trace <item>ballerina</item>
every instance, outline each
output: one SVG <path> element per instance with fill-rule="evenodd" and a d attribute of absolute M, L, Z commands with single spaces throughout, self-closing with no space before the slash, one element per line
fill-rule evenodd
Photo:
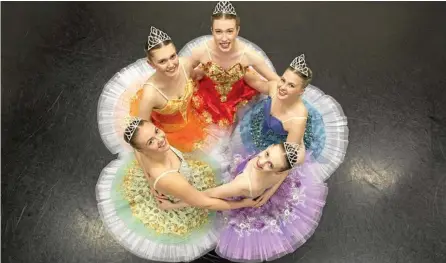
<path fill-rule="evenodd" d="M 187 59 L 179 58 L 173 41 L 166 33 L 152 26 L 145 46 L 146 58 L 143 62 L 139 61 L 121 72 L 109 82 L 101 95 L 99 106 L 99 125 L 102 137 L 107 146 L 115 153 L 132 150 L 122 139 L 122 131 L 120 127 L 127 117 L 137 116 L 153 123 L 164 131 L 171 145 L 183 152 L 190 152 L 200 149 L 204 150 L 222 136 L 221 132 L 200 120 L 192 106 L 192 96 L 197 84 L 194 80 L 194 69 Z"/>
<path fill-rule="evenodd" d="M 240 30 L 240 19 L 231 3 L 227 1 L 220 1 L 216 6 L 211 17 L 211 25 L 212 37 L 205 36 L 191 41 L 179 52 L 180 56 L 188 57 L 193 67 L 200 66 L 199 68 L 203 71 L 204 75 L 199 82 L 199 85 L 193 96 L 193 105 L 206 123 L 213 123 L 217 124 L 221 127 L 229 127 L 235 122 L 237 111 L 255 98 L 258 92 L 247 85 L 243 78 L 248 68 L 251 67 L 268 80 L 279 79 L 273 68 L 269 60 L 260 49 L 248 41 L 237 36 Z"/>
<path fill-rule="evenodd" d="M 103 170 L 96 188 L 99 210 L 106 226 L 118 242 L 131 252 L 145 259 L 168 262 L 189 261 L 196 259 L 214 249 L 217 243 L 221 226 L 215 212 L 209 212 L 208 210 L 224 210 L 235 209 L 254 205 L 254 200 L 246 199 L 239 201 L 227 201 L 209 197 L 203 191 L 216 186 L 218 182 L 218 166 L 209 159 L 197 158 L 185 156 L 178 150 L 170 146 L 163 131 L 150 122 L 135 118 L 125 130 L 124 139 L 135 149 L 134 153 L 122 155 Z M 171 204 L 184 204 L 169 210 L 165 209 Z"/>
<path fill-rule="evenodd" d="M 337 168 L 343 161 L 348 143 L 348 133 L 347 120 L 339 104 L 332 98 L 310 84 L 314 73 L 307 65 L 304 54 L 295 58 L 284 72 L 279 81 L 265 81 L 259 78 L 256 73 L 249 73 L 244 77 L 249 85 L 268 97 L 247 110 L 241 121 L 237 124 L 231 137 L 230 143 L 234 153 L 246 156 L 260 152 L 270 145 L 280 143 L 284 141 L 298 143 L 311 152 L 311 157 L 316 164 L 317 174 L 321 180 L 326 180 Z"/>
<path fill-rule="evenodd" d="M 238 262 L 259 262 L 267 260 L 272 260 L 294 251 L 308 239 L 317 227 L 325 202 L 326 195 L 328 190 L 326 184 L 318 180 L 313 168 L 313 164 L 309 158 L 305 158 L 305 150 L 303 146 L 295 143 L 284 142 L 270 146 L 260 153 L 245 159 L 239 155 L 235 156 L 232 169 L 224 174 L 224 180 L 228 183 L 204 191 L 207 195 L 217 198 L 231 198 L 235 200 L 246 200 L 242 198 L 259 198 L 264 192 L 280 183 L 277 192 L 263 206 L 255 208 L 247 207 L 223 212 L 224 225 L 215 251 L 221 257 Z M 176 208 L 179 204 L 169 204 L 163 208 L 168 209 Z"/>
<path fill-rule="evenodd" d="M 325 202 L 328 189 L 325 183 L 319 181 L 308 155 L 304 156 L 304 146 L 294 143 L 285 142 L 279 144 L 271 145 L 259 154 L 240 163 L 229 174 L 234 181 L 241 177 L 239 181 L 240 185 L 248 183 L 250 190 L 247 197 L 255 197 L 262 193 L 265 189 L 283 181 L 273 196 L 263 206 L 255 208 L 243 208 L 223 212 L 225 226 L 221 232 L 219 241 L 215 250 L 218 255 L 235 262 L 254 262 L 271 261 L 294 251 L 308 240 L 317 228 Z M 225 189 L 216 189 L 209 195 L 217 197 L 226 195 Z"/>

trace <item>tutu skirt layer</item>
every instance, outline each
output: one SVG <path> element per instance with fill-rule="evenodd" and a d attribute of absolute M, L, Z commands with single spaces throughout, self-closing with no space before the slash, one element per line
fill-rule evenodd
<path fill-rule="evenodd" d="M 311 152 L 311 157 L 314 163 L 315 174 L 319 180 L 324 181 L 330 177 L 344 160 L 348 144 L 348 133 L 347 118 L 344 114 L 339 104 L 330 96 L 326 95 L 319 89 L 310 85 L 306 89 L 303 98 L 304 103 L 307 108 L 309 113 L 306 130 L 304 136 L 304 141 L 306 149 Z M 249 108 L 235 128 L 230 141 L 233 153 L 247 156 L 261 152 L 270 145 L 284 142 L 287 138 L 287 133 L 280 134 L 271 130 L 265 131 L 261 129 L 262 123 L 268 117 L 264 111 L 264 105 L 266 99 L 254 105 Z"/>
<path fill-rule="evenodd" d="M 214 249 L 219 237 L 219 224 L 215 213 L 211 213 L 205 210 L 191 207 L 166 211 L 157 208 L 157 202 L 151 192 L 147 181 L 136 161 L 133 154 L 122 155 L 116 160 L 110 163 L 101 173 L 96 189 L 96 193 L 100 214 L 105 226 L 117 241 L 127 250 L 140 257 L 150 260 L 167 262 L 192 261 Z M 214 170 L 201 161 L 188 161 L 192 171 L 188 180 L 200 191 L 213 187 L 217 184 Z"/>
<path fill-rule="evenodd" d="M 261 208 L 245 208 L 222 212 L 225 225 L 220 236 L 216 251 L 221 257 L 237 262 L 257 262 L 273 260 L 294 251 L 308 240 L 317 228 L 325 202 L 327 191 L 327 185 L 314 179 L 315 175 L 314 163 L 307 158 L 303 165 L 291 171 L 288 176 L 273 196 Z"/>

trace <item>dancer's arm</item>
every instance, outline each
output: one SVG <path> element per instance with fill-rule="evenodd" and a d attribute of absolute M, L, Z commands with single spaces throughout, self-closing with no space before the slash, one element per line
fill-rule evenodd
<path fill-rule="evenodd" d="M 186 59 L 188 59 L 190 64 L 191 64 L 191 67 L 195 69 L 201 63 L 202 63 L 203 58 L 206 53 L 206 49 L 204 45 L 203 45 L 193 49 L 192 52 L 191 56 Z"/>
<path fill-rule="evenodd" d="M 158 188 L 162 190 L 164 193 L 169 194 L 178 198 L 182 200 L 182 202 L 178 203 L 176 208 L 184 207 L 188 206 L 198 207 L 211 210 L 229 210 L 252 206 L 254 205 L 254 201 L 251 199 L 245 199 L 241 201 L 226 201 L 215 198 L 210 197 L 204 193 L 197 190 L 187 182 L 183 176 L 178 173 L 173 173 L 161 179 L 158 183 Z M 169 205 L 169 209 L 175 208 Z M 176 204 L 171 204 L 174 206 Z"/>
<path fill-rule="evenodd" d="M 298 143 L 300 144 L 299 153 L 299 157 L 297 163 L 299 164 L 303 163 L 303 162 L 305 158 L 305 147 L 303 139 L 306 127 L 306 125 L 307 119 L 294 119 L 296 120 L 291 120 L 284 125 L 284 128 L 288 131 L 287 142 L 291 142 Z"/>
<path fill-rule="evenodd" d="M 183 62 L 189 78 L 193 79 L 194 80 L 200 80 L 205 74 L 201 64 L 198 65 L 200 66 L 193 66 L 193 64 L 196 64 L 192 59 L 191 57 L 180 57 L 181 61 Z"/>
<path fill-rule="evenodd" d="M 235 179 L 230 182 L 214 188 L 209 189 L 204 191 L 208 196 L 216 198 L 225 198 L 243 196 L 248 196 L 250 195 L 249 191 L 249 187 L 246 180 L 244 180 L 244 177 L 236 177 Z"/>
<path fill-rule="evenodd" d="M 290 171 L 285 171 L 281 176 L 280 180 L 273 186 L 264 192 L 261 196 L 256 199 L 256 203 L 255 207 L 260 207 L 268 201 L 274 194 L 286 178 L 289 172 Z"/>
<path fill-rule="evenodd" d="M 297 143 L 302 141 L 305 132 L 307 119 L 294 119 L 285 123 L 284 128 L 288 131 L 287 142 L 292 142 Z"/>
<path fill-rule="evenodd" d="M 191 77 L 192 79 L 197 81 L 202 79 L 205 75 L 205 73 L 202 67 L 201 68 L 201 63 L 200 66 L 197 67 L 193 69 L 191 73 Z"/>
<path fill-rule="evenodd" d="M 140 100 L 139 111 L 139 117 L 144 120 L 151 121 L 151 116 L 153 108 L 156 106 L 156 102 L 154 90 L 149 87 L 148 87 L 144 89 L 141 101 Z"/>
<path fill-rule="evenodd" d="M 285 130 L 288 132 L 287 141 L 288 142 L 300 143 L 303 139 L 306 127 L 308 115 L 308 111 L 306 107 L 302 104 L 293 112 L 293 113 L 289 118 L 283 121 L 283 125 Z"/>
<path fill-rule="evenodd" d="M 244 79 L 245 81 L 248 85 L 264 95 L 268 95 L 270 94 L 270 90 L 273 85 L 277 85 L 278 84 L 274 81 L 266 81 L 260 78 L 262 77 L 256 72 L 254 71 L 249 71 L 245 74 Z"/>
<path fill-rule="evenodd" d="M 237 180 L 238 176 L 237 178 L 229 183 L 213 188 L 203 191 L 209 197 L 222 199 L 231 197 L 244 196 L 249 196 L 249 190 L 247 187 L 246 182 L 242 182 L 242 180 Z M 192 206 L 187 203 L 183 201 L 176 203 L 166 203 L 167 201 L 161 200 L 161 208 L 173 209 L 177 209 Z M 257 203 L 257 201 L 253 201 L 253 203 Z"/>
<path fill-rule="evenodd" d="M 259 55 L 253 50 L 247 50 L 245 56 L 247 60 L 249 65 L 250 65 L 261 75 L 269 81 L 275 80 L 279 82 L 280 78 L 274 71 L 270 69 L 266 63 L 264 58 Z"/>

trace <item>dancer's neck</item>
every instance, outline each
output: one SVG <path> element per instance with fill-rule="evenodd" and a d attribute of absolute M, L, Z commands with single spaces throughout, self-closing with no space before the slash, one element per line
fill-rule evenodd
<path fill-rule="evenodd" d="M 175 86 L 175 84 L 177 84 L 181 78 L 182 72 L 180 71 L 174 76 L 167 76 L 163 74 L 157 73 L 154 78 L 155 82 L 161 84 L 161 86 L 166 87 Z M 178 66 L 181 67 L 181 65 Z"/>
<path fill-rule="evenodd" d="M 302 100 L 301 96 L 298 96 L 297 98 L 293 96 L 292 98 L 290 95 L 290 97 L 283 99 L 279 100 L 278 102 L 279 102 L 277 106 L 282 112 L 282 110 L 287 111 L 292 108 L 296 105 L 302 102 Z"/>
<path fill-rule="evenodd" d="M 271 187 L 277 183 L 279 179 L 278 175 L 280 175 L 275 172 L 269 171 L 261 171 L 254 169 L 252 169 L 256 171 L 253 171 L 255 179 L 262 188 L 262 189 L 266 189 Z"/>

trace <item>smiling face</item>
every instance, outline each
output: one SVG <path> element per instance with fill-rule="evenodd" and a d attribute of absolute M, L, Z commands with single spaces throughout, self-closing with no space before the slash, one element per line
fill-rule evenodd
<path fill-rule="evenodd" d="M 253 166 L 256 170 L 264 172 L 281 172 L 289 169 L 289 164 L 286 158 L 285 150 L 281 144 L 275 144 L 277 145 L 272 145 L 257 155 L 257 156 L 254 160 Z"/>
<path fill-rule="evenodd" d="M 224 52 L 228 52 L 234 47 L 234 43 L 238 35 L 240 29 L 239 22 L 238 18 L 233 15 L 223 14 L 212 16 L 212 31 L 213 39 L 216 45 L 220 51 Z"/>
<path fill-rule="evenodd" d="M 285 99 L 291 97 L 296 97 L 302 95 L 304 91 L 304 87 L 306 86 L 305 81 L 302 77 L 295 73 L 291 70 L 287 69 L 281 77 L 280 81 L 278 83 L 278 87 L 277 98 L 281 99 Z"/>
<path fill-rule="evenodd" d="M 147 52 L 148 57 L 148 61 L 151 66 L 156 69 L 157 72 L 166 76 L 171 77 L 176 76 L 179 72 L 179 58 L 175 47 L 173 43 L 169 41 L 160 44 L 154 47 Z"/>
<path fill-rule="evenodd" d="M 156 127 L 153 123 L 149 122 L 145 122 L 138 127 L 132 139 L 132 143 L 136 146 L 139 151 L 143 151 L 151 153 L 155 153 L 164 152 L 169 150 L 170 146 L 163 131 Z"/>

